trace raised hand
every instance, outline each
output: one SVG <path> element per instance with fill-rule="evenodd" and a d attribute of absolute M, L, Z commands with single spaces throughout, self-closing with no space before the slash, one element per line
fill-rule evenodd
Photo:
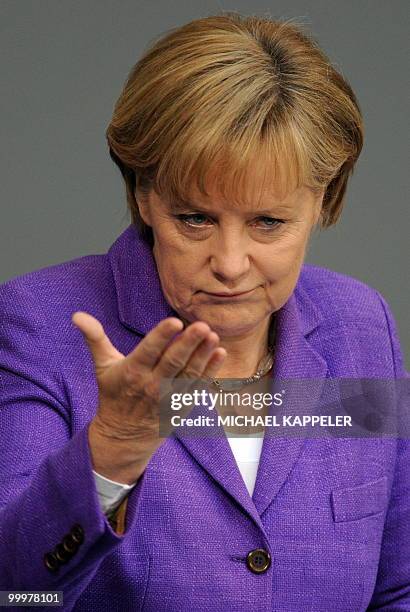
<path fill-rule="evenodd" d="M 226 351 L 219 345 L 219 337 L 204 321 L 196 321 L 184 329 L 182 321 L 174 317 L 166 318 L 150 331 L 131 353 L 125 356 L 114 347 L 106 334 L 102 325 L 94 316 L 78 310 L 72 317 L 72 321 L 81 331 L 92 355 L 99 392 L 98 411 L 89 426 L 89 441 L 94 469 L 107 478 L 128 484 L 135 482 L 143 472 L 152 455 L 165 439 L 159 436 L 159 411 L 161 378 L 171 379 L 182 375 L 187 378 L 214 377 L 226 357 Z"/>

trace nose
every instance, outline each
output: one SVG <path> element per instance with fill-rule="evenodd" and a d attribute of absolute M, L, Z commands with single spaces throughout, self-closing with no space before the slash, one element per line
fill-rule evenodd
<path fill-rule="evenodd" d="M 223 237 L 220 233 L 216 244 L 214 244 L 210 258 L 210 266 L 212 271 L 216 278 L 222 282 L 234 284 L 238 282 L 248 274 L 250 267 L 250 258 L 248 250 L 248 241 L 238 232 L 231 231 L 224 233 Z"/>

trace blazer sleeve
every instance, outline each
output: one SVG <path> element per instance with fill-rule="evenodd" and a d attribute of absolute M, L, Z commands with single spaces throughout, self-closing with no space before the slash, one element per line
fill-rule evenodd
<path fill-rule="evenodd" d="M 398 438 L 395 469 L 389 504 L 386 517 L 382 541 L 380 558 L 376 582 L 372 598 L 368 610 L 382 610 L 386 612 L 402 612 L 410 610 L 410 439 Z M 408 392 L 410 381 L 409 374 L 405 371 L 403 355 L 401 349 L 396 324 L 389 307 L 382 296 L 378 294 L 382 304 L 389 332 L 391 343 L 391 352 L 395 370 L 396 378 L 400 378 L 407 387 L 400 385 L 403 395 L 407 391 L 406 405 L 401 408 L 409 412 L 410 419 L 410 407 L 408 403 Z"/>
<path fill-rule="evenodd" d="M 13 281 L 0 286 L 0 556 L 0 590 L 61 590 L 64 595 L 64 610 L 70 610 L 96 573 L 102 560 L 120 546 L 129 533 L 124 527 L 124 515 L 127 503 L 123 504 L 110 523 L 102 511 L 97 493 L 88 438 L 88 425 L 73 435 L 71 431 L 70 407 L 65 396 L 59 369 L 58 351 L 64 349 L 56 344 L 48 328 L 44 311 L 38 307 L 36 296 L 25 286 Z M 138 498 L 143 476 L 128 497 Z M 130 521 L 137 511 L 136 500 L 133 513 L 127 515 Z"/>

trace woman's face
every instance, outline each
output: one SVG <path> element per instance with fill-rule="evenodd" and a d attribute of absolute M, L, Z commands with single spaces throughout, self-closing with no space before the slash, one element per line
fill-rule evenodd
<path fill-rule="evenodd" d="M 146 203 L 139 203 L 142 219 L 152 228 L 155 241 L 153 251 L 163 291 L 168 302 L 184 321 L 204 320 L 221 337 L 235 336 L 248 333 L 262 324 L 271 313 L 281 308 L 291 295 L 297 282 L 311 231 L 318 220 L 323 194 L 316 196 L 306 187 L 300 187 L 283 198 L 275 197 L 271 192 L 263 191 L 259 202 L 252 202 L 252 190 L 244 203 L 232 205 L 213 190 L 206 199 L 198 192 L 193 196 L 189 206 L 179 206 L 163 200 L 152 190 Z M 236 297 L 219 297 L 215 294 L 243 294 Z"/>

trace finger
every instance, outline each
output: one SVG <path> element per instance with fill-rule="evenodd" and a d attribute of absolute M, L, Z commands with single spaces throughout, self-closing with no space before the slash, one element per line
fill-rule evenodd
<path fill-rule="evenodd" d="M 141 365 L 151 369 L 154 368 L 169 343 L 175 335 L 183 330 L 183 322 L 179 319 L 175 317 L 169 317 L 164 319 L 152 330 L 146 335 L 133 352 L 128 355 L 131 365 Z"/>
<path fill-rule="evenodd" d="M 223 347 L 212 348 L 202 368 L 200 373 L 196 376 L 187 376 L 185 369 L 181 374 L 181 378 L 183 378 L 185 383 L 183 389 L 178 388 L 179 392 L 183 391 L 189 393 L 196 388 L 198 384 L 197 379 L 202 381 L 207 379 L 209 377 L 214 378 L 225 360 L 227 353 Z"/>
<path fill-rule="evenodd" d="M 191 356 L 183 370 L 182 375 L 189 378 L 200 378 L 204 371 L 211 356 L 211 355 L 219 343 L 219 337 L 215 332 L 211 332 L 198 346 Z"/>
<path fill-rule="evenodd" d="M 192 324 L 167 348 L 154 370 L 153 374 L 160 378 L 169 378 L 177 376 L 179 372 L 185 369 L 186 365 L 192 354 L 196 350 L 198 346 L 211 332 L 209 326 L 204 322 L 199 321 Z"/>
<path fill-rule="evenodd" d="M 205 380 L 209 377 L 214 378 L 219 370 L 227 355 L 227 351 L 222 347 L 211 349 L 211 356 L 206 361 L 206 363 L 200 374 L 196 377 L 187 376 L 185 370 L 180 374 L 183 380 L 183 384 L 181 387 L 181 380 L 177 377 L 172 380 L 178 381 L 178 386 L 175 390 L 171 388 L 166 396 L 168 402 L 173 390 L 178 393 L 191 393 L 198 388 L 202 388 L 202 384 L 198 380 Z M 177 413 L 182 417 L 188 416 L 191 412 L 193 406 L 185 406 Z M 205 340 L 202 344 L 206 344 Z"/>
<path fill-rule="evenodd" d="M 79 329 L 83 335 L 92 355 L 96 369 L 105 367 L 115 361 L 123 358 L 125 356 L 117 350 L 112 344 L 106 334 L 102 325 L 98 319 L 85 312 L 77 311 L 72 316 L 72 321 Z"/>
<path fill-rule="evenodd" d="M 206 377 L 215 377 L 218 371 L 225 360 L 227 355 L 227 351 L 222 347 L 218 347 L 214 352 L 209 360 L 205 369 L 201 376 Z"/>

